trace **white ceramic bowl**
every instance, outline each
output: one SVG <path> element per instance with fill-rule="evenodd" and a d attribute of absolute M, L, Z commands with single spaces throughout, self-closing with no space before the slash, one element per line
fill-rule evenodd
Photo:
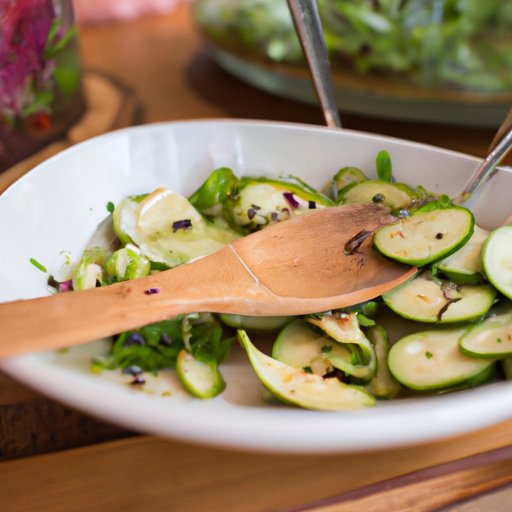
<path fill-rule="evenodd" d="M 230 166 L 239 174 L 262 175 L 294 174 L 319 187 L 344 165 L 357 165 L 372 175 L 377 152 L 383 148 L 391 154 L 396 180 L 455 195 L 460 192 L 478 161 L 473 157 L 424 145 L 369 134 L 300 125 L 246 121 L 217 120 L 168 123 L 131 128 L 102 136 L 78 145 L 46 161 L 12 186 L 0 199 L 0 283 L 0 301 L 47 295 L 46 276 L 28 262 L 31 257 L 46 265 L 50 273 L 57 271 L 66 257 L 76 260 L 99 222 L 107 215 L 106 205 L 128 195 L 146 192 L 163 185 L 190 194 L 215 167 Z M 477 429 L 504 420 L 512 415 L 512 383 L 501 382 L 447 395 L 386 401 L 368 410 L 343 413 L 324 413 L 266 404 L 261 398 L 261 386 L 240 350 L 222 369 L 228 385 L 224 394 L 210 401 L 195 400 L 181 391 L 173 372 L 164 372 L 147 384 L 145 393 L 126 385 L 127 377 L 90 374 L 88 369 L 91 356 L 105 350 L 105 342 L 92 342 L 63 354 L 45 353 L 3 360 L 0 367 L 15 378 L 53 398 L 105 420 L 137 430 L 198 443 L 258 451 L 306 453 L 330 453 L 377 449 L 433 440 Z M 512 188 L 512 175 L 501 170 L 480 196 L 474 209 L 478 223 L 487 229 L 499 224 L 512 210 L 509 192 Z"/>

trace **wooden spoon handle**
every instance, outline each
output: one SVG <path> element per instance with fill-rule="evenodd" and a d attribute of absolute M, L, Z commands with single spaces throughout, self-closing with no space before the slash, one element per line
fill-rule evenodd
<path fill-rule="evenodd" d="M 243 266 L 229 245 L 213 255 L 179 267 L 144 278 L 92 289 L 58 294 L 52 296 L 0 304 L 0 358 L 43 350 L 61 348 L 115 334 L 185 313 L 205 311 L 221 311 L 230 312 L 236 304 L 250 296 L 263 303 L 267 300 L 268 292 L 260 287 Z"/>

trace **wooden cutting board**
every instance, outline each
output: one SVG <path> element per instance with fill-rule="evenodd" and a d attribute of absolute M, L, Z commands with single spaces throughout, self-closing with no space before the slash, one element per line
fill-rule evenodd
<path fill-rule="evenodd" d="M 474 436 L 469 435 L 457 439 L 408 448 L 362 454 L 324 456 L 270 455 L 233 452 L 195 446 L 143 436 L 39 456 L 0 463 L 0 492 L 2 507 L 6 512 L 74 512 L 139 510 L 146 512 L 174 511 L 185 512 L 219 511 L 232 512 L 422 512 L 438 510 L 475 494 L 494 489 L 512 481 L 512 447 L 479 455 L 437 467 L 382 481 L 382 475 L 394 476 L 422 467 L 432 465 L 461 453 L 474 453 Z M 500 426 L 485 432 L 500 439 Z M 489 439 L 479 444 L 479 448 L 492 445 Z"/>

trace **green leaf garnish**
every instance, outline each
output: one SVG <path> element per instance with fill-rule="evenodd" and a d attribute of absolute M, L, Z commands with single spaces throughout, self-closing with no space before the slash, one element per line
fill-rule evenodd
<path fill-rule="evenodd" d="M 385 181 L 392 182 L 392 165 L 390 156 L 388 152 L 382 149 L 378 154 L 376 158 L 376 165 L 377 175 L 380 180 Z"/>
<path fill-rule="evenodd" d="M 429 212 L 434 210 L 451 208 L 454 205 L 451 199 L 448 195 L 444 194 L 435 200 L 431 201 L 414 211 L 414 213 L 419 212 Z"/>
<path fill-rule="evenodd" d="M 39 270 L 44 273 L 46 273 L 48 272 L 46 267 L 34 258 L 30 258 L 29 260 L 31 264 Z"/>

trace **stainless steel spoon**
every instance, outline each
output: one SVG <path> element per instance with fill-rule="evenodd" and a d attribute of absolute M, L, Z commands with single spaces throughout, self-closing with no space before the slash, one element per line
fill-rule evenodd
<path fill-rule="evenodd" d="M 315 0 L 287 0 L 303 50 L 307 60 L 314 84 L 323 112 L 327 126 L 331 128 L 341 128 L 342 126 L 338 111 L 331 79 L 330 66 L 317 4 Z"/>

